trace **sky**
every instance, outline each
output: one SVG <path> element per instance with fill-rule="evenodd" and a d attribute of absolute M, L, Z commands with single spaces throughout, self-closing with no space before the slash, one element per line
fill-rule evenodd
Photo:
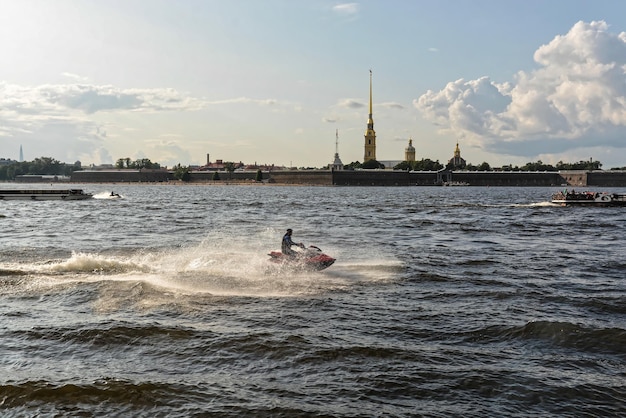
<path fill-rule="evenodd" d="M 114 164 L 119 158 L 148 159 L 164 166 L 205 164 L 207 160 L 322 168 L 332 162 L 337 149 L 344 164 L 363 160 L 365 131 L 368 117 L 370 69 L 373 83 L 373 116 L 378 160 L 403 161 L 405 148 L 411 138 L 417 157 L 448 162 L 458 142 L 462 157 L 476 166 L 486 161 L 493 167 L 539 161 L 550 164 L 594 159 L 605 169 L 626 166 L 626 3 L 622 0 L 509 0 L 367 0 L 352 2 L 313 0 L 0 0 L 0 158 L 19 160 L 20 146 L 26 161 L 48 156 L 69 164 L 79 160 L 84 165 Z"/>

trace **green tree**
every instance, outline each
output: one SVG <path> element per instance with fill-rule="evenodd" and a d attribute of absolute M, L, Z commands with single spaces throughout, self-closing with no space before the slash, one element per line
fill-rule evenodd
<path fill-rule="evenodd" d="M 161 168 L 160 164 L 152 161 L 147 158 L 138 159 L 134 161 L 127 157 L 125 158 L 121 158 L 117 160 L 115 166 L 119 169 L 157 169 Z"/>
<path fill-rule="evenodd" d="M 363 163 L 361 168 L 366 169 L 384 169 L 385 167 L 384 165 L 376 160 L 369 160 Z"/>
<path fill-rule="evenodd" d="M 593 160 L 585 161 L 582 160 L 576 163 L 564 163 L 561 161 L 557 162 L 556 169 L 559 170 L 601 170 L 602 164 L 600 161 L 591 161 Z"/>
<path fill-rule="evenodd" d="M 520 168 L 521 171 L 559 171 L 553 166 L 548 164 L 544 164 L 541 160 L 536 161 L 538 162 L 529 162 Z"/>
<path fill-rule="evenodd" d="M 185 166 L 181 166 L 180 163 L 178 165 L 174 167 L 174 171 L 173 175 L 175 179 L 185 182 L 189 181 L 191 176 L 190 174 L 189 167 Z"/>
<path fill-rule="evenodd" d="M 429 159 L 423 159 L 419 161 L 416 161 L 414 165 L 413 166 L 413 170 L 418 171 L 438 171 L 444 168 L 444 166 L 438 161 L 440 160 L 433 161 Z"/>
<path fill-rule="evenodd" d="M 362 164 L 358 161 L 354 161 L 356 162 L 352 162 L 346 165 L 344 165 L 344 169 L 351 170 L 358 169 L 362 168 Z"/>
<path fill-rule="evenodd" d="M 16 162 L 0 167 L 0 179 L 5 180 L 13 180 L 16 176 L 23 175 L 71 175 L 72 172 L 80 169 L 80 166 L 76 164 L 66 164 L 50 157 L 40 157 L 32 161 Z"/>
<path fill-rule="evenodd" d="M 400 163 L 393 167 L 394 170 L 401 170 L 406 171 L 411 170 L 413 169 L 413 165 L 412 162 L 406 161 L 404 161 Z"/>
<path fill-rule="evenodd" d="M 262 182 L 263 178 L 262 171 L 259 169 L 258 168 L 256 175 L 256 182 Z"/>
<path fill-rule="evenodd" d="M 235 170 L 236 166 L 234 162 L 225 162 L 224 165 L 224 167 L 229 174 L 229 179 L 232 179 L 232 174 Z"/>
<path fill-rule="evenodd" d="M 212 179 L 213 181 L 217 181 L 221 180 L 220 176 L 218 171 L 215 171 L 213 174 Z"/>

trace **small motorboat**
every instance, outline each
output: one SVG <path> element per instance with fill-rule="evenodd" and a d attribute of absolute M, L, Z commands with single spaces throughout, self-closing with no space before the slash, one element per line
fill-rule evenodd
<path fill-rule="evenodd" d="M 290 267 L 295 269 L 320 271 L 332 265 L 337 260 L 325 254 L 324 254 L 319 247 L 312 245 L 298 252 L 294 255 L 286 255 L 279 251 L 273 251 L 268 254 L 270 257 L 269 261 L 281 265 Z"/>

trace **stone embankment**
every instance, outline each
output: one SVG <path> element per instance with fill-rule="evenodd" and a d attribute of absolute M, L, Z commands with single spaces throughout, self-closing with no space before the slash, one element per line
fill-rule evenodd
<path fill-rule="evenodd" d="M 383 170 L 350 170 L 340 171 L 318 170 L 287 170 L 281 171 L 262 172 L 263 183 L 302 185 L 345 186 L 428 186 L 452 184 L 460 184 L 474 186 L 575 186 L 626 187 L 626 171 L 574 171 L 552 172 L 491 172 L 469 171 L 416 172 Z M 170 182 L 175 181 L 173 173 L 166 170 L 91 170 L 77 171 L 72 174 L 71 181 L 81 183 L 111 183 Z M 257 171 L 238 172 L 219 172 L 220 180 L 214 180 L 214 172 L 195 171 L 190 173 L 190 183 L 247 183 L 254 183 L 257 178 Z"/>

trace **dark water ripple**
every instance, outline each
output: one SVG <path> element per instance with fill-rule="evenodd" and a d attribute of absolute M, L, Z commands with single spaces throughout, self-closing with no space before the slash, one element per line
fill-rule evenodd
<path fill-rule="evenodd" d="M 560 208 L 547 204 L 550 188 L 359 188 L 143 186 L 114 185 L 122 200 L 95 199 L 58 209 L 58 202 L 1 202 L 0 211 L 4 244 L 0 253 L 0 415 L 9 417 L 112 416 L 154 417 L 227 416 L 398 417 L 505 416 L 621 417 L 626 409 L 626 287 L 624 275 L 625 211 L 614 208 Z M 339 260 L 325 272 L 307 273 L 267 269 L 266 257 L 287 225 L 295 229 L 299 240 L 318 245 Z"/>

